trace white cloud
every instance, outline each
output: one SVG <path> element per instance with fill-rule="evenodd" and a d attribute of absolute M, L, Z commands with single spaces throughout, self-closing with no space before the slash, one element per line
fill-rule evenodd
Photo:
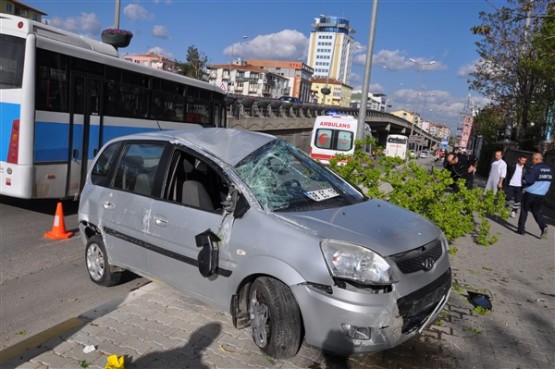
<path fill-rule="evenodd" d="M 478 59 L 470 63 L 466 64 L 460 67 L 457 73 L 457 75 L 461 77 L 465 77 L 476 70 L 476 66 L 479 62 L 479 60 Z"/>
<path fill-rule="evenodd" d="M 303 34 L 295 30 L 290 30 L 286 29 L 275 33 L 257 36 L 251 40 L 246 40 L 242 42 L 237 42 L 230 46 L 226 47 L 223 51 L 224 54 L 234 58 L 239 57 L 244 59 L 249 58 L 253 58 L 286 60 L 306 58 L 308 50 L 308 38 Z"/>
<path fill-rule="evenodd" d="M 146 53 L 151 53 L 163 56 L 169 59 L 174 59 L 174 57 L 172 53 L 167 51 L 161 47 L 155 46 L 146 51 L 148 52 Z"/>
<path fill-rule="evenodd" d="M 124 7 L 124 11 L 123 12 L 125 17 L 132 21 L 143 20 L 147 20 L 152 19 L 152 16 L 145 8 L 138 4 L 134 4 L 132 3 Z"/>
<path fill-rule="evenodd" d="M 420 57 L 411 58 L 406 56 L 405 53 L 399 50 L 391 50 L 383 49 L 373 55 L 373 65 L 382 65 L 386 70 L 397 71 L 411 69 L 430 71 L 441 70 L 446 69 L 446 66 L 441 62 Z M 361 53 L 355 53 L 353 60 L 354 64 L 364 65 L 366 60 L 366 52 Z"/>
<path fill-rule="evenodd" d="M 422 91 L 411 89 L 401 89 L 394 92 L 388 99 L 387 103 L 392 105 L 392 110 L 404 109 L 417 112 L 426 120 L 430 120 L 446 124 L 452 128 L 456 128 L 460 120 L 466 105 L 467 100 L 467 96 L 461 97 L 453 96 L 448 91 L 440 90 L 432 90 Z M 472 98 L 476 107 L 481 106 L 487 101 L 483 98 Z"/>
<path fill-rule="evenodd" d="M 100 33 L 101 26 L 100 22 L 95 13 L 88 13 L 82 12 L 79 16 L 75 17 L 71 17 L 65 18 L 55 17 L 49 20 L 49 24 L 53 26 L 73 32 L 78 33 L 89 35 L 96 35 Z"/>
<path fill-rule="evenodd" d="M 167 39 L 168 37 L 169 39 L 169 32 L 166 26 L 160 25 L 155 25 L 152 30 L 152 34 L 154 37 Z"/>

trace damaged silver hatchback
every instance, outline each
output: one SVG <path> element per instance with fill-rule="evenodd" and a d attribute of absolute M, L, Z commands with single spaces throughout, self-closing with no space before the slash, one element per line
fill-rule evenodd
<path fill-rule="evenodd" d="M 294 357 L 303 341 L 323 350 L 344 355 L 370 353 L 394 347 L 419 333 L 436 318 L 450 296 L 451 274 L 446 240 L 439 228 L 420 216 L 386 202 L 370 198 L 290 144 L 267 134 L 220 128 L 199 128 L 182 131 L 165 131 L 121 137 L 106 144 L 97 156 L 81 195 L 79 211 L 80 232 L 86 248 L 86 264 L 92 282 L 107 286 L 117 284 L 122 272 L 128 270 L 151 279 L 160 280 L 191 296 L 229 312 L 234 325 L 238 329 L 250 327 L 254 341 L 265 354 L 275 358 Z"/>

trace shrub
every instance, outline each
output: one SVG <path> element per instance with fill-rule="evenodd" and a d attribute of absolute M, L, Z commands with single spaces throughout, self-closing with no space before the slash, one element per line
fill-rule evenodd
<path fill-rule="evenodd" d="M 459 192 L 452 192 L 453 179 L 447 170 L 435 170 L 429 171 L 412 160 L 405 164 L 402 159 L 386 157 L 378 149 L 376 157 L 372 158 L 362 149 L 363 145 L 374 144 L 373 140 L 369 139 L 365 142 L 357 141 L 354 156 L 346 156 L 338 155 L 330 161 L 330 168 L 344 178 L 363 189 L 368 196 L 383 199 L 419 214 L 425 217 L 442 229 L 449 241 L 468 234 L 472 233 L 476 242 L 482 245 L 489 245 L 497 242 L 497 237 L 490 234 L 490 226 L 487 217 L 498 216 L 504 219 L 508 218 L 508 210 L 505 204 L 504 192 L 500 191 L 495 196 L 492 191 L 484 195 L 482 189 L 468 189 L 461 183 Z"/>

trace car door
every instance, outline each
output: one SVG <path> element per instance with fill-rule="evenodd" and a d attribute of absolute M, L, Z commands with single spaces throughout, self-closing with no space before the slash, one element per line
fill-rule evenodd
<path fill-rule="evenodd" d="M 111 264 L 131 270 L 144 275 L 148 275 L 148 267 L 147 248 L 149 220 L 152 212 L 153 195 L 156 191 L 155 180 L 159 164 L 166 146 L 165 142 L 156 142 L 132 141 L 124 144 L 119 160 L 116 165 L 115 173 L 110 187 L 104 190 L 98 200 L 103 212 L 99 223 L 104 235 L 107 250 Z"/>
<path fill-rule="evenodd" d="M 198 256 L 201 248 L 197 247 L 195 237 L 208 230 L 222 237 L 224 227 L 230 233 L 232 221 L 231 215 L 224 217 L 221 203 L 227 192 L 226 180 L 214 165 L 189 152 L 176 148 L 172 156 L 166 176 L 165 185 L 160 199 L 152 202 L 150 231 L 152 247 L 148 255 L 150 272 L 175 287 L 200 299 L 223 306 L 229 306 L 230 293 L 227 289 L 231 269 L 229 264 L 228 245 L 223 241 L 218 244 L 219 258 L 218 269 L 214 275 L 203 277 L 198 268 Z"/>

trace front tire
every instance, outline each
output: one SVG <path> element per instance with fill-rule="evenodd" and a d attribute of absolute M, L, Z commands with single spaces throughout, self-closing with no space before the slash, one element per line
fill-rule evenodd
<path fill-rule="evenodd" d="M 265 354 L 276 359 L 282 359 L 295 356 L 300 347 L 302 331 L 300 309 L 289 287 L 275 279 L 267 277 L 260 277 L 254 281 L 250 289 L 249 298 L 249 312 L 254 342 Z"/>
<path fill-rule="evenodd" d="M 119 284 L 122 274 L 121 272 L 112 272 L 111 267 L 108 261 L 108 257 L 106 251 L 101 235 L 94 235 L 87 242 L 85 253 L 86 266 L 90 279 L 96 284 L 108 287 Z"/>

